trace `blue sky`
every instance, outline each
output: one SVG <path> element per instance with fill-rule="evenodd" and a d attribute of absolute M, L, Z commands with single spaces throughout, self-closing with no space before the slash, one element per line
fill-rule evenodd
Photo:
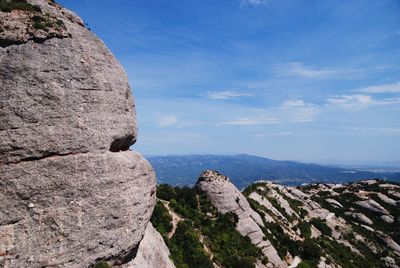
<path fill-rule="evenodd" d="M 249 153 L 272 158 L 319 162 L 400 161 L 400 2 L 392 0 L 358 1 L 208 0 L 121 0 L 117 1 L 59 0 L 60 3 L 76 12 L 105 43 L 120 61 L 127 71 L 136 101 L 139 124 L 138 143 L 132 147 L 145 154 L 163 154 L 216 153 L 220 154 Z"/>

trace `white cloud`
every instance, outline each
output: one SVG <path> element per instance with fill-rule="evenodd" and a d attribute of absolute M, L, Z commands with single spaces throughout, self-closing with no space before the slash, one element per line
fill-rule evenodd
<path fill-rule="evenodd" d="M 257 5 L 264 5 L 268 3 L 270 1 L 268 0 L 242 0 L 241 3 L 242 4 Z"/>
<path fill-rule="evenodd" d="M 369 95 L 357 94 L 353 95 L 342 95 L 329 98 L 327 100 L 328 105 L 340 107 L 347 109 L 363 109 L 367 108 L 371 106 L 390 105 L 400 103 L 400 98 L 390 98 L 382 99 L 378 100 L 373 98 Z"/>
<path fill-rule="evenodd" d="M 216 100 L 220 100 L 237 99 L 243 97 L 249 97 L 254 95 L 235 91 L 225 90 L 227 91 L 208 92 L 203 96 L 206 97 L 206 98 Z"/>
<path fill-rule="evenodd" d="M 256 139 L 267 137 L 272 137 L 277 136 L 275 137 L 287 136 L 291 136 L 295 134 L 294 132 L 288 131 L 280 131 L 282 132 L 263 133 L 253 134 L 252 137 Z"/>
<path fill-rule="evenodd" d="M 281 107 L 284 108 L 301 107 L 305 107 L 307 105 L 303 100 L 299 99 L 289 99 L 282 103 Z"/>
<path fill-rule="evenodd" d="M 223 125 L 258 125 L 275 124 L 280 122 L 281 121 L 277 118 L 266 116 L 259 116 L 261 117 L 249 118 L 238 118 L 234 120 L 220 123 Z"/>
<path fill-rule="evenodd" d="M 162 128 L 172 126 L 177 124 L 179 120 L 178 119 L 175 115 L 162 115 L 164 116 L 159 116 L 156 120 L 158 127 Z"/>
<path fill-rule="evenodd" d="M 298 99 L 289 99 L 282 103 L 281 107 L 280 105 L 280 110 L 285 112 L 286 116 L 290 122 L 305 122 L 314 121 L 316 115 L 319 111 L 319 109 L 317 105 L 309 103 L 304 102 L 304 100 Z"/>
<path fill-rule="evenodd" d="M 279 106 L 264 110 L 253 111 L 253 116 L 247 117 L 241 117 L 231 121 L 223 122 L 220 124 L 229 125 L 263 125 L 283 123 L 300 122 L 307 122 L 314 121 L 319 109 L 316 105 L 304 102 L 303 100 L 297 99 L 289 99 L 284 102 Z"/>
<path fill-rule="evenodd" d="M 381 132 L 391 134 L 400 133 L 400 128 L 392 127 L 351 127 L 348 129 L 356 131 L 368 131 Z"/>
<path fill-rule="evenodd" d="M 275 74 L 285 76 L 295 76 L 305 78 L 314 78 L 312 79 L 326 78 L 336 73 L 336 71 L 335 70 L 327 69 L 315 69 L 307 67 L 302 63 L 300 62 L 292 62 L 284 64 L 279 64 L 275 66 L 274 71 Z"/>
<path fill-rule="evenodd" d="M 345 108 L 352 108 L 360 106 L 368 106 L 372 104 L 373 102 L 372 97 L 368 95 L 340 95 L 342 96 L 337 96 L 330 98 L 327 99 L 328 104 L 336 106 L 341 106 Z"/>
<path fill-rule="evenodd" d="M 371 86 L 359 89 L 358 91 L 360 92 L 367 93 L 400 93 L 400 81 L 397 81 L 397 82 L 379 85 Z"/>

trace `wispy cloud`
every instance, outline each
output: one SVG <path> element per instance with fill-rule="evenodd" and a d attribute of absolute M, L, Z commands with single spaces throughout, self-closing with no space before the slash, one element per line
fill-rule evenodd
<path fill-rule="evenodd" d="M 379 85 L 371 86 L 359 89 L 358 91 L 360 92 L 367 93 L 400 93 L 400 81 L 397 81 L 397 82 Z"/>
<path fill-rule="evenodd" d="M 389 134 L 393 134 L 400 133 L 400 127 L 364 127 L 351 127 L 348 129 L 356 131 L 368 131 L 381 132 Z"/>
<path fill-rule="evenodd" d="M 275 124 L 280 122 L 281 121 L 277 118 L 266 115 L 264 116 L 256 117 L 252 118 L 248 117 L 240 118 L 235 119 L 231 121 L 222 122 L 221 124 L 224 125 L 238 125 L 242 126 L 249 125 L 260 125 Z"/>
<path fill-rule="evenodd" d="M 203 96 L 209 99 L 218 100 L 239 99 L 238 98 L 254 96 L 251 94 L 235 91 L 227 90 L 225 91 L 208 92 Z"/>
<path fill-rule="evenodd" d="M 400 98 L 395 98 L 375 99 L 369 95 L 357 94 L 353 95 L 342 95 L 329 98 L 327 100 L 328 105 L 332 106 L 341 107 L 347 109 L 363 109 L 367 108 L 371 106 L 388 105 L 396 104 L 400 103 Z"/>
<path fill-rule="evenodd" d="M 256 5 L 264 5 L 268 3 L 270 1 L 268 0 L 241 0 L 241 4 Z"/>
<path fill-rule="evenodd" d="M 289 62 L 291 63 L 280 64 L 276 65 L 274 69 L 274 73 L 278 75 L 285 76 L 293 76 L 305 78 L 317 79 L 326 78 L 336 73 L 336 71 L 331 69 L 319 69 L 307 67 L 302 63 L 300 62 Z"/>
<path fill-rule="evenodd" d="M 172 126 L 177 124 L 179 120 L 178 119 L 175 115 L 165 115 L 161 116 L 158 116 L 160 117 L 156 118 L 156 122 L 159 128 L 162 128 Z"/>
<path fill-rule="evenodd" d="M 295 134 L 296 133 L 289 131 L 282 131 L 280 132 L 273 132 L 261 133 L 253 134 L 252 137 L 256 139 L 258 139 L 266 137 L 274 137 L 291 136 Z"/>
<path fill-rule="evenodd" d="M 298 99 L 289 99 L 282 103 L 281 107 L 280 105 L 280 110 L 283 111 L 287 118 L 289 122 L 305 122 L 314 121 L 316 115 L 319 111 L 319 107 L 317 105 L 309 103 L 304 102 L 304 100 Z"/>
<path fill-rule="evenodd" d="M 242 117 L 229 121 L 223 122 L 220 124 L 227 125 L 263 125 L 283 123 L 294 122 L 307 122 L 314 121 L 319 109 L 316 105 L 304 102 L 303 100 L 295 99 L 289 99 L 282 103 L 280 106 L 271 108 L 265 110 L 261 110 L 253 111 L 253 116 L 246 117 Z"/>

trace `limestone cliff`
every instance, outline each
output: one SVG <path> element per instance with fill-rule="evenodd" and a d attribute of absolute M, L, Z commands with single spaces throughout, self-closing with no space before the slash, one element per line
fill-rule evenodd
<path fill-rule="evenodd" d="M 243 236 L 248 236 L 255 245 L 261 249 L 263 254 L 268 258 L 269 264 L 275 267 L 286 267 L 286 265 L 278 255 L 276 250 L 272 245 L 269 240 L 265 240 L 263 232 L 259 226 L 264 226 L 261 216 L 253 210 L 246 199 L 238 189 L 230 182 L 228 177 L 222 175 L 215 171 L 207 170 L 201 174 L 197 183 L 196 187 L 205 193 L 209 198 L 213 204 L 220 212 L 225 213 L 230 212 L 235 213 L 238 217 L 238 222 L 236 228 Z M 260 262 L 257 267 L 264 267 Z"/>
<path fill-rule="evenodd" d="M 0 187 L 0 266 L 9 267 L 87 267 L 103 259 L 112 264 L 121 264 L 129 261 L 135 256 L 139 243 L 143 236 L 155 203 L 155 174 L 148 162 L 138 153 L 130 151 L 129 147 L 136 141 L 136 130 L 135 107 L 127 77 L 122 67 L 101 41 L 83 25 L 81 19 L 70 11 L 50 1 L 40 0 L 29 0 L 20 8 L 6 7 L 0 13 Z"/>

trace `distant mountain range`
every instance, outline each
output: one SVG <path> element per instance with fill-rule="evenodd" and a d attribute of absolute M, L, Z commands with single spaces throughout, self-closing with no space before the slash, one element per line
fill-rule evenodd
<path fill-rule="evenodd" d="M 243 154 L 236 155 L 180 155 L 158 156 L 149 156 L 147 158 L 155 169 L 159 183 L 165 183 L 176 186 L 193 186 L 202 171 L 208 169 L 216 170 L 228 176 L 237 187 L 241 189 L 258 180 L 262 179 L 272 180 L 281 184 L 288 185 L 299 185 L 304 183 L 327 182 L 331 182 L 338 183 L 356 181 L 362 179 L 377 178 L 396 181 L 400 181 L 400 172 L 377 172 L 340 167 L 328 166 L 290 161 L 281 161 L 255 156 Z"/>

